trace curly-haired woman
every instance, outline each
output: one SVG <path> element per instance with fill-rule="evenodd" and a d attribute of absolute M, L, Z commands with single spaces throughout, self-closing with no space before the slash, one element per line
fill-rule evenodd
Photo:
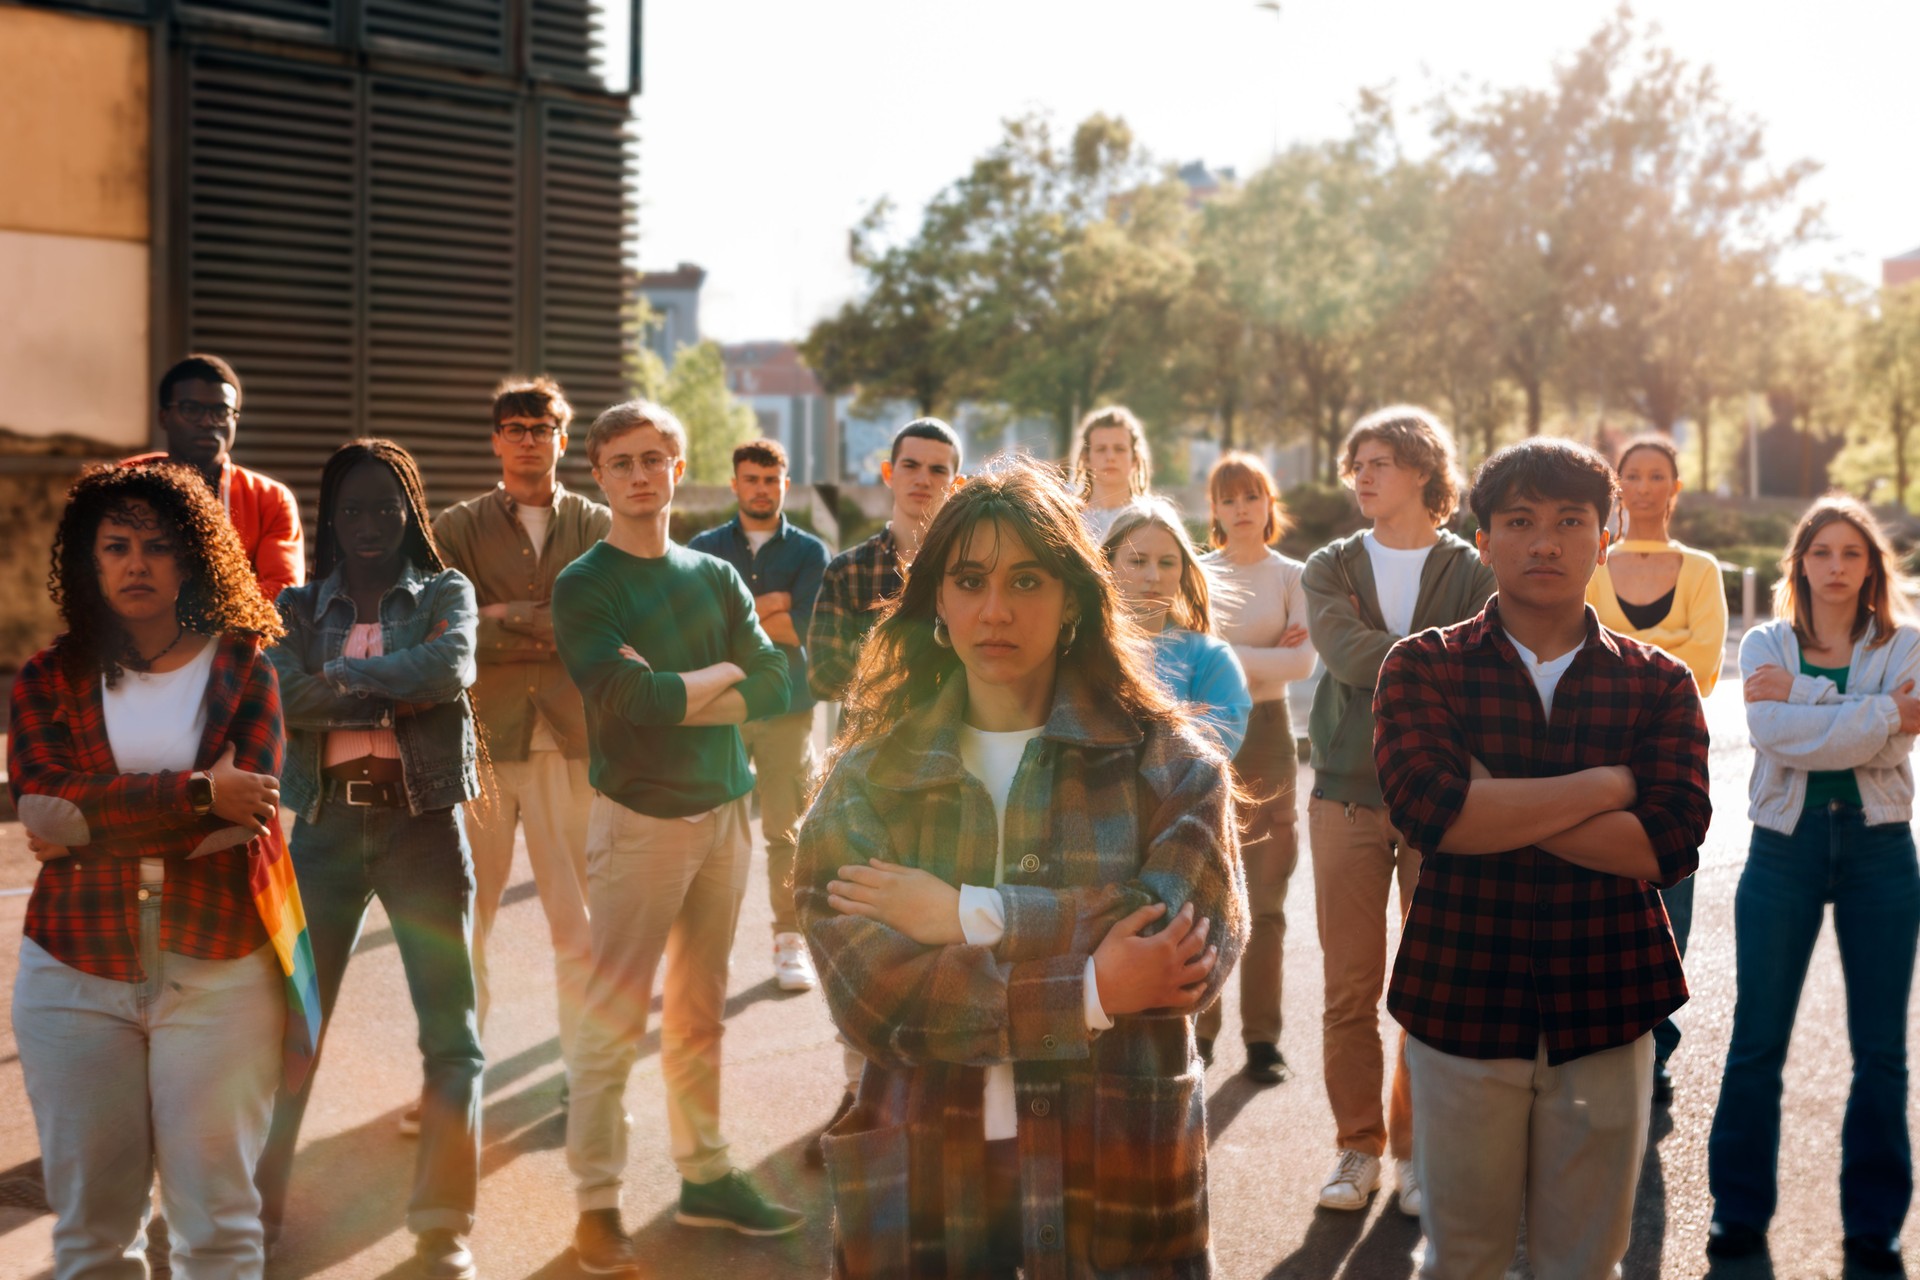
<path fill-rule="evenodd" d="M 835 1207 L 835 1274 L 844 1277 L 1165 1275 L 1210 1275 L 1203 1092 L 1190 1015 L 1214 996 L 1245 941 L 1247 906 L 1238 864 L 1229 765 L 1157 683 L 1148 651 L 1065 489 L 1034 465 L 1014 462 L 970 480 L 936 515 L 901 597 L 864 646 L 835 763 L 801 830 L 796 901 L 838 1028 L 868 1060 L 853 1109 L 823 1139 Z"/>
<path fill-rule="evenodd" d="M 314 580 L 280 594 L 288 635 L 270 652 L 283 689 L 290 738 L 285 778 L 287 808 L 298 820 L 289 839 L 312 937 L 324 1032 L 371 899 L 377 894 L 388 913 L 418 1020 L 425 1078 L 418 1121 L 421 1141 L 408 1217 L 426 1280 L 458 1280 L 475 1272 L 465 1238 L 472 1229 L 478 1178 L 481 1055 L 470 952 L 474 873 L 458 806 L 479 794 L 476 731 L 464 690 L 474 681 L 477 611 L 471 582 L 445 565 L 433 537 L 421 478 L 412 456 L 392 441 L 368 438 L 343 445 L 328 461 L 321 477 Z M 312 1082 L 280 1096 L 258 1176 L 270 1236 L 283 1222 L 291 1165 Z"/>
<path fill-rule="evenodd" d="M 179 467 L 145 466 L 91 472 L 74 485 L 57 531 L 49 584 L 67 630 L 23 666 L 11 692 L 10 786 L 40 868 L 28 906 L 11 1012 L 55 1222 L 56 1275 L 143 1274 L 147 1208 L 156 1170 L 173 1239 L 173 1269 L 182 1279 L 259 1276 L 264 1254 L 252 1170 L 266 1137 L 274 1091 L 281 1077 L 286 988 L 250 881 L 262 862 L 280 856 L 274 822 L 283 739 L 276 675 L 261 649 L 282 631 L 220 506 L 199 476 Z"/>

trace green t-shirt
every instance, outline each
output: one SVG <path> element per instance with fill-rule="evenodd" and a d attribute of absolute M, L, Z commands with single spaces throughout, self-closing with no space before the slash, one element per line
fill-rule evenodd
<path fill-rule="evenodd" d="M 1859 808 L 1863 803 L 1854 771 L 1850 769 L 1829 771 L 1811 771 L 1808 775 L 1805 809 L 1824 808 L 1836 799 Z M 1839 692 L 1845 693 L 1850 667 L 1829 668 L 1814 666 L 1802 654 L 1800 664 L 1802 675 L 1826 678 L 1834 683 Z"/>
<path fill-rule="evenodd" d="M 737 726 L 684 726 L 686 687 L 679 674 L 730 660 L 746 671 L 746 679 L 733 687 L 745 700 L 749 720 L 784 713 L 788 703 L 788 662 L 760 627 L 749 592 L 734 568 L 723 560 L 670 543 L 663 557 L 637 558 L 602 541 L 594 545 L 559 574 L 553 589 L 552 610 L 557 650 L 585 703 L 590 749 L 590 778 L 596 790 L 640 814 L 658 818 L 691 817 L 747 794 L 753 783 Z M 641 654 L 645 666 L 619 654 L 623 644 Z"/>

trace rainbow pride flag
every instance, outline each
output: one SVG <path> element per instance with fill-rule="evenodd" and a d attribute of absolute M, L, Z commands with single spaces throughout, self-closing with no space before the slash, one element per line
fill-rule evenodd
<path fill-rule="evenodd" d="M 315 1055 L 321 1027 L 321 1012 L 317 984 L 317 974 L 297 880 L 281 823 L 276 815 L 262 856 L 250 860 L 250 886 L 256 906 L 286 978 L 287 1015 L 283 1046 L 285 1087 L 290 1093 L 302 1087 Z"/>

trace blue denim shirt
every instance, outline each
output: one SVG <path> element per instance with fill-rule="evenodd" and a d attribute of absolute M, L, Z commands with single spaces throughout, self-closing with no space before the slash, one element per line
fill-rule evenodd
<path fill-rule="evenodd" d="M 829 556 L 824 542 L 794 525 L 783 515 L 771 538 L 755 554 L 738 516 L 720 526 L 704 531 L 688 540 L 687 548 L 718 557 L 734 566 L 754 597 L 771 592 L 789 592 L 793 599 L 791 615 L 796 634 L 806 638 Z M 778 645 L 787 658 L 789 669 L 789 713 L 809 711 L 815 704 L 808 687 L 806 652 L 803 647 Z"/>
<path fill-rule="evenodd" d="M 470 580 L 451 568 L 426 577 L 410 562 L 382 597 L 379 608 L 384 657 L 350 659 L 342 654 L 357 613 L 337 570 L 323 581 L 285 588 L 277 600 L 288 634 L 268 652 L 280 682 L 288 740 L 282 784 L 284 807 L 306 822 L 316 821 L 324 791 L 322 771 L 326 733 L 334 729 L 392 728 L 396 730 L 409 809 L 416 814 L 446 808 L 478 796 L 477 736 L 466 690 L 476 678 L 477 605 Z M 396 716 L 395 704 L 412 704 L 414 713 Z"/>

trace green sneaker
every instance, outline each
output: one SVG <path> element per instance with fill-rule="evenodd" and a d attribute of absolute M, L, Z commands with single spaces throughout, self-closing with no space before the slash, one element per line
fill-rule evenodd
<path fill-rule="evenodd" d="M 675 1220 L 682 1225 L 730 1229 L 748 1236 L 779 1236 L 795 1231 L 805 1220 L 799 1211 L 769 1202 L 742 1172 L 735 1169 L 716 1181 L 700 1184 L 683 1180 Z"/>

